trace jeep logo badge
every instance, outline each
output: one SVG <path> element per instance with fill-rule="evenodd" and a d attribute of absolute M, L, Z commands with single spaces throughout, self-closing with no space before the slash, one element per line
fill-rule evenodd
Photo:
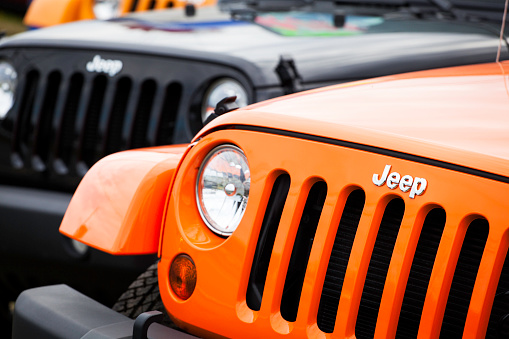
<path fill-rule="evenodd" d="M 394 189 L 399 186 L 399 189 L 403 192 L 408 192 L 410 189 L 409 197 L 413 199 L 416 196 L 422 195 L 426 189 L 427 185 L 427 180 L 423 178 L 413 178 L 412 176 L 408 175 L 401 176 L 398 172 L 393 172 L 389 174 L 392 165 L 386 165 L 382 174 L 383 175 L 373 174 L 372 180 L 375 185 L 380 186 L 384 185 L 384 182 L 390 189 Z"/>
<path fill-rule="evenodd" d="M 105 73 L 112 77 L 119 73 L 123 69 L 123 64 L 121 60 L 102 59 L 100 55 L 95 55 L 92 61 L 88 62 L 86 66 L 87 71 L 90 72 Z"/>

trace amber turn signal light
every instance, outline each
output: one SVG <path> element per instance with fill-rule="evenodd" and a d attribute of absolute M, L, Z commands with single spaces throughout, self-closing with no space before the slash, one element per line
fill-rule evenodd
<path fill-rule="evenodd" d="M 196 285 L 197 275 L 196 267 L 192 259 L 188 255 L 184 254 L 179 254 L 174 260 L 171 265 L 170 270 L 170 285 L 174 293 L 181 299 L 186 300 L 191 296 L 194 290 Z"/>

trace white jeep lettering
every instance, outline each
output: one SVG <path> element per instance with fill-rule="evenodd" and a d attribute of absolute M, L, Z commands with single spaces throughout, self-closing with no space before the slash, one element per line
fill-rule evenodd
<path fill-rule="evenodd" d="M 88 62 L 86 65 L 86 69 L 90 72 L 105 73 L 112 77 L 119 73 L 123 69 L 123 64 L 121 60 L 102 59 L 100 55 L 95 55 L 92 61 Z"/>
<path fill-rule="evenodd" d="M 373 174 L 372 180 L 375 185 L 380 186 L 384 185 L 386 182 L 387 187 L 394 190 L 397 186 L 403 192 L 408 192 L 410 189 L 409 196 L 412 199 L 416 197 L 423 194 L 427 187 L 427 180 L 423 178 L 416 177 L 415 179 L 409 175 L 404 175 L 403 177 L 397 172 L 390 172 L 391 168 L 391 165 L 386 165 L 381 175 Z"/>
<path fill-rule="evenodd" d="M 387 179 L 387 186 L 391 189 L 393 189 L 397 187 L 399 183 L 400 179 L 400 174 L 396 172 L 391 172 L 393 173 L 390 173 Z"/>
<path fill-rule="evenodd" d="M 411 188 L 413 180 L 413 177 L 409 175 L 404 175 L 401 179 L 400 184 L 399 182 L 399 187 L 402 192 L 406 192 Z"/>
<path fill-rule="evenodd" d="M 385 182 L 389 173 L 391 166 L 392 165 L 386 165 L 382 174 L 378 180 L 377 177 L 379 175 L 375 174 L 373 176 L 373 183 L 378 186 L 382 186 Z"/>
<path fill-rule="evenodd" d="M 416 177 L 410 191 L 409 197 L 412 198 L 413 198 L 417 195 L 419 195 L 423 194 L 427 186 L 427 180 L 423 178 L 418 178 Z"/>

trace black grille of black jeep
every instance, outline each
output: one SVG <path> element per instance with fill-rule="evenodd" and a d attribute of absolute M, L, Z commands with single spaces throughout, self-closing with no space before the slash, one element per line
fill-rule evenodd
<path fill-rule="evenodd" d="M 378 324 L 379 313 L 390 264 L 394 257 L 393 253 L 405 213 L 405 202 L 400 198 L 395 197 L 386 204 L 383 215 L 380 219 L 365 278 L 355 324 L 355 336 L 360 339 L 373 338 Z M 398 338 L 416 338 L 422 321 L 421 317 L 435 260 L 446 224 L 446 210 L 440 207 L 429 208 L 423 219 L 399 311 L 399 321 L 396 317 L 397 327 L 394 335 Z M 488 240 L 489 222 L 481 216 L 475 216 L 464 226 L 466 230 L 455 266 L 454 273 L 447 297 L 443 319 L 440 324 L 440 337 L 462 338 L 479 266 Z M 338 308 L 347 267 L 366 199 L 365 191 L 355 188 L 349 195 L 344 205 L 339 225 L 330 225 L 337 228 L 322 288 L 316 319 L 317 326 L 323 333 L 334 333 L 337 318 L 343 315 Z M 308 261 L 318 223 L 327 192 L 326 181 L 319 181 L 311 188 L 292 247 L 292 254 L 289 262 L 280 305 L 281 317 L 288 322 L 295 322 L 298 316 L 301 294 Z M 262 303 L 265 282 L 271 254 L 290 184 L 290 177 L 285 173 L 275 181 L 260 233 L 247 291 L 247 304 L 252 310 L 259 311 Z M 503 267 L 486 334 L 486 338 L 501 338 L 508 334 L 507 327 L 509 316 L 509 259 Z"/>
<path fill-rule="evenodd" d="M 53 171 L 59 174 L 74 172 L 82 175 L 101 157 L 120 150 L 158 145 L 171 142 L 182 88 L 176 81 L 162 87 L 151 78 L 136 82 L 128 76 L 113 80 L 105 75 L 90 75 L 82 73 L 75 73 L 68 76 L 56 71 L 44 76 L 37 71 L 31 71 L 26 76 L 22 87 L 21 104 L 15 122 L 15 131 L 13 141 L 13 164 L 17 167 L 31 167 L 38 172 Z"/>
<path fill-rule="evenodd" d="M 3 47 L 0 51 L 0 59 L 11 61 L 17 72 L 19 81 L 14 105 L 4 120 L 0 120 L 0 171 L 5 184 L 19 185 L 73 191 L 84 173 L 99 159 L 114 152 L 135 148 L 189 142 L 202 125 L 200 111 L 204 93 L 209 85 L 219 78 L 228 77 L 246 83 L 246 78 L 237 69 L 206 58 L 202 54 L 165 51 L 170 55 L 149 53 L 139 49 L 123 51 L 121 46 L 116 50 L 79 49 L 60 47 Z M 102 67 L 109 62 L 121 66 L 112 73 Z"/>

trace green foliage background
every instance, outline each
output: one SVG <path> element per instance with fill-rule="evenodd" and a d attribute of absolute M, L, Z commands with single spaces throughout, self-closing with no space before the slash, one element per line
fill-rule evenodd
<path fill-rule="evenodd" d="M 0 10 L 0 33 L 6 33 L 7 35 L 11 35 L 20 32 L 25 31 L 26 29 L 22 22 L 22 16 L 18 14 L 13 14 L 4 10 Z"/>

